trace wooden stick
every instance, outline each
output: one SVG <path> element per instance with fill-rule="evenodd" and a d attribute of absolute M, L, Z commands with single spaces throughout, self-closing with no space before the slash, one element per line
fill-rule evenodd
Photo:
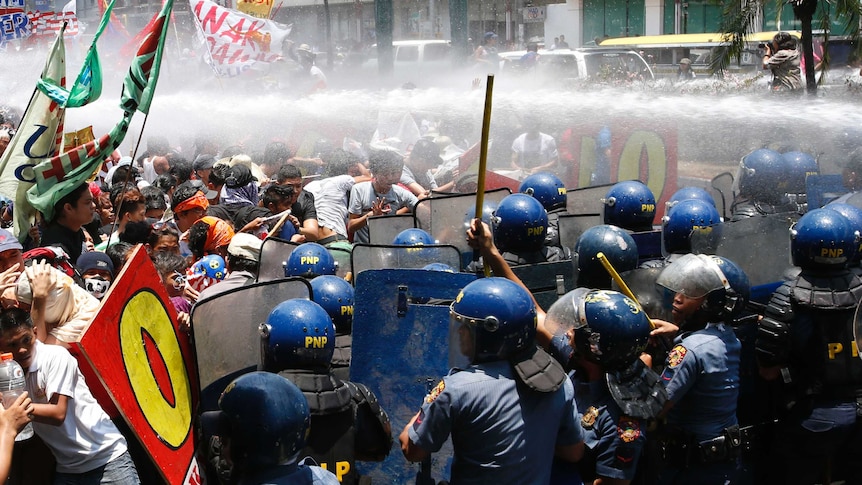
<path fill-rule="evenodd" d="M 620 288 L 622 293 L 635 302 L 643 311 L 643 309 L 638 300 L 608 259 L 602 252 L 598 252 L 597 257 L 605 269 Z M 651 329 L 657 328 L 648 315 L 647 316 Z"/>
<path fill-rule="evenodd" d="M 492 107 L 492 98 L 494 79 L 494 74 L 488 74 L 486 84 L 485 102 L 481 137 L 476 199 L 475 212 L 475 217 L 481 221 L 483 213 L 485 185 L 487 161 L 489 138 L 490 123 Z M 490 268 L 487 264 L 483 264 L 484 273 L 486 277 L 490 277 Z M 480 223 L 479 230 L 483 230 Z"/>

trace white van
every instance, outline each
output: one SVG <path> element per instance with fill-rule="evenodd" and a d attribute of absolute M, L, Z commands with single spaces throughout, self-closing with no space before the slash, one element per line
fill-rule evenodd
<path fill-rule="evenodd" d="M 595 48 L 584 48 L 580 49 L 570 49 L 538 50 L 536 62 L 532 65 L 523 60 L 527 51 L 513 51 L 500 53 L 501 63 L 501 77 L 538 76 L 563 80 L 591 80 L 601 82 L 647 80 L 654 80 L 654 73 L 645 60 L 636 52 L 628 50 Z"/>
<path fill-rule="evenodd" d="M 400 84 L 411 82 L 418 84 L 422 83 L 430 77 L 441 76 L 451 72 L 452 68 L 451 53 L 452 49 L 451 42 L 447 40 L 406 40 L 406 41 L 393 41 L 394 66 L 393 73 L 394 80 Z M 362 65 L 362 73 L 376 78 L 379 72 L 377 44 L 370 46 L 365 60 Z"/>

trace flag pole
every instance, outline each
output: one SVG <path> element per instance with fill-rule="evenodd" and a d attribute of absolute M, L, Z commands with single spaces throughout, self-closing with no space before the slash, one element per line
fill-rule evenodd
<path fill-rule="evenodd" d="M 132 152 L 130 165 L 133 169 L 138 150 L 140 145 L 147 121 L 149 113 L 146 113 L 136 143 L 134 143 L 134 148 Z M 116 230 L 116 227 L 118 223 L 116 216 L 114 221 L 112 224 L 111 231 L 108 236 L 108 239 L 106 243 L 106 249 L 110 244 L 111 237 Z M 124 190 L 128 185 L 132 171 L 131 169 L 127 171 L 123 184 Z M 114 210 L 115 215 L 119 213 L 123 203 L 123 199 L 121 196 L 119 205 Z"/>

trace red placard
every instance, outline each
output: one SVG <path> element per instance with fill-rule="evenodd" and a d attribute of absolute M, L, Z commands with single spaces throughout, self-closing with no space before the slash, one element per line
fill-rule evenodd
<path fill-rule="evenodd" d="M 178 329 L 176 312 L 145 249 L 139 245 L 105 298 L 99 311 L 77 346 L 104 386 L 109 396 L 140 441 L 167 482 L 171 484 L 200 484 L 198 467 L 194 457 L 193 419 L 199 392 L 193 356 L 187 334 Z"/>

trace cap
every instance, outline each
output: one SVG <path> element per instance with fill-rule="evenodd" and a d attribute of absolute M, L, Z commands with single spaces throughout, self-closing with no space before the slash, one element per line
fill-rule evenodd
<path fill-rule="evenodd" d="M 193 165 L 193 170 L 197 171 L 200 170 L 205 170 L 212 169 L 215 162 L 215 158 L 211 155 L 207 154 L 201 154 L 194 160 Z"/>
<path fill-rule="evenodd" d="M 683 58 L 678 62 L 681 64 L 691 64 L 691 60 L 688 58 Z"/>
<path fill-rule="evenodd" d="M 423 138 L 417 141 L 412 148 L 410 155 L 414 158 L 420 159 L 424 161 L 431 162 L 436 166 L 442 164 L 443 160 L 440 156 L 440 150 L 436 143 Z"/>
<path fill-rule="evenodd" d="M 76 265 L 82 274 L 90 270 L 96 270 L 107 271 L 113 274 L 114 270 L 114 266 L 113 263 L 106 253 L 98 251 L 83 252 L 78 259 Z"/>
<path fill-rule="evenodd" d="M 228 253 L 230 256 L 253 261 L 259 261 L 262 245 L 262 241 L 254 235 L 246 233 L 236 233 L 232 239 L 228 247 Z"/>
<path fill-rule="evenodd" d="M 219 197 L 219 193 L 213 190 L 206 186 L 202 180 L 193 179 L 185 182 L 180 185 L 187 185 L 191 187 L 195 188 L 204 193 L 207 199 L 214 199 Z"/>
<path fill-rule="evenodd" d="M 499 36 L 495 33 L 490 31 L 484 34 L 484 39 L 487 40 L 494 38 L 496 38 Z"/>
<path fill-rule="evenodd" d="M 0 254 L 4 251 L 15 249 L 22 250 L 23 252 L 23 247 L 19 241 L 15 238 L 13 234 L 8 231 L 4 229 L 0 229 Z"/>

